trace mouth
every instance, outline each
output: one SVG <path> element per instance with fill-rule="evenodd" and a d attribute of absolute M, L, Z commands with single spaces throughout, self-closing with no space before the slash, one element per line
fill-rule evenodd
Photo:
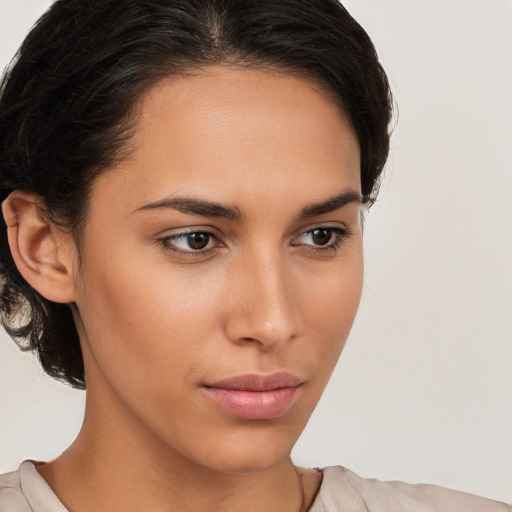
<path fill-rule="evenodd" d="M 281 372 L 269 375 L 248 374 L 232 377 L 213 383 L 204 384 L 202 388 L 208 398 L 226 412 L 244 420 L 268 420 L 278 418 L 288 411 L 292 405 L 299 389 L 303 382 L 295 376 L 285 372 Z"/>

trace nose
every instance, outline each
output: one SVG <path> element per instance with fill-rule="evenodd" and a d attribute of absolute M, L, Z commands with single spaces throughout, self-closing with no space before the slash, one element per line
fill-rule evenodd
<path fill-rule="evenodd" d="M 230 289 L 231 300 L 229 309 L 226 319 L 225 328 L 228 339 L 235 344 L 250 344 L 258 346 L 262 350 L 274 350 L 292 340 L 298 334 L 298 317 L 296 309 L 296 298 L 293 287 L 293 280 L 283 258 L 278 256 L 270 257 L 268 253 L 258 257 L 254 256 L 247 258 L 246 262 L 234 268 L 230 278 L 233 285 Z"/>

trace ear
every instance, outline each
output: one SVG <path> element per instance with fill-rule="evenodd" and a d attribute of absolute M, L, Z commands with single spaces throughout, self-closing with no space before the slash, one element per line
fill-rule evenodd
<path fill-rule="evenodd" d="M 66 233 L 62 228 L 51 222 L 43 212 L 44 204 L 41 197 L 36 194 L 20 191 L 13 191 L 2 204 L 3 215 L 7 225 L 9 246 L 15 263 L 20 273 L 29 284 L 44 297 L 52 302 L 65 303 L 74 302 L 75 293 L 73 265 L 77 254 L 74 240 L 70 233 Z"/>

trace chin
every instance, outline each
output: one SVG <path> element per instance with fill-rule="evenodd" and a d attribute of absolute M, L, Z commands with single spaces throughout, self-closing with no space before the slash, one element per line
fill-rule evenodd
<path fill-rule="evenodd" d="M 234 454 L 232 452 L 217 462 L 216 467 L 211 468 L 225 473 L 242 474 L 260 473 L 271 470 L 285 461 L 289 460 L 291 450 L 283 452 L 265 450 L 262 454 L 262 450 L 256 450 L 252 453 L 240 453 Z"/>
<path fill-rule="evenodd" d="M 264 472 L 272 469 L 285 461 L 289 460 L 290 454 L 298 436 L 290 436 L 268 427 L 251 432 L 239 432 L 235 435 L 226 435 L 223 440 L 213 443 L 206 453 L 202 454 L 202 465 L 214 470 L 229 473 L 239 473 L 237 474 Z"/>

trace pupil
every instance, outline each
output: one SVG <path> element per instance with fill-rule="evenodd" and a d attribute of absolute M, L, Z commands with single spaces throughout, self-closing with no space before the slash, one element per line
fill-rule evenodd
<path fill-rule="evenodd" d="M 313 240 L 316 245 L 324 245 L 328 243 L 331 239 L 332 234 L 329 230 L 323 229 L 317 229 L 313 231 L 312 236 Z"/>
<path fill-rule="evenodd" d="M 193 233 L 187 236 L 187 240 L 189 247 L 196 250 L 200 250 L 205 248 L 208 244 L 211 236 L 207 233 Z"/>

